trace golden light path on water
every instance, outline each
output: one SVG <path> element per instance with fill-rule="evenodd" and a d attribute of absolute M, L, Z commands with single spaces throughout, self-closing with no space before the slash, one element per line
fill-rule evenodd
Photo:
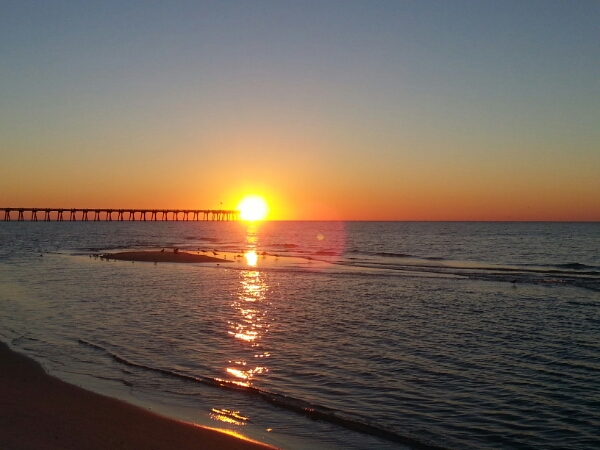
<path fill-rule="evenodd" d="M 244 387 L 250 387 L 256 375 L 266 373 L 268 369 L 265 364 L 258 363 L 258 361 L 264 362 L 271 354 L 267 351 L 262 351 L 262 339 L 269 327 L 268 320 L 268 312 L 269 304 L 267 300 L 268 287 L 261 272 L 257 270 L 258 258 L 258 225 L 249 223 L 246 238 L 247 245 L 243 255 L 248 268 L 239 270 L 239 282 L 237 292 L 231 305 L 234 313 L 227 323 L 229 336 L 237 341 L 237 345 L 241 346 L 240 350 L 234 358 L 228 361 L 225 371 L 229 376 L 228 382 Z M 227 424 L 237 426 L 245 426 L 248 418 L 240 414 L 240 412 L 221 408 L 213 408 L 210 416 L 213 420 Z M 248 358 L 239 355 L 253 356 Z"/>
<path fill-rule="evenodd" d="M 228 333 L 243 345 L 253 349 L 253 360 L 239 359 L 229 361 L 230 366 L 226 368 L 227 373 L 234 377 L 234 381 L 243 386 L 250 386 L 255 375 L 269 371 L 264 365 L 256 364 L 256 359 L 269 357 L 269 352 L 261 352 L 261 339 L 268 330 L 269 326 L 267 319 L 268 309 L 268 303 L 266 297 L 268 287 L 261 272 L 255 269 L 258 257 L 256 251 L 257 243 L 257 228 L 254 224 L 248 227 L 247 239 L 248 249 L 244 254 L 249 268 L 240 270 L 239 275 L 240 279 L 237 296 L 231 305 L 236 313 L 236 319 L 228 322 L 229 329 Z"/>
<path fill-rule="evenodd" d="M 237 271 L 239 279 L 231 304 L 231 309 L 226 324 L 228 336 L 235 342 L 231 357 L 223 369 L 226 376 L 221 381 L 243 387 L 252 387 L 260 375 L 268 372 L 268 359 L 271 355 L 268 348 L 265 348 L 264 338 L 270 327 L 272 320 L 269 316 L 271 301 L 269 297 L 270 287 L 264 272 L 259 270 L 259 266 L 273 264 L 280 256 L 259 252 L 260 245 L 259 236 L 260 222 L 247 223 L 246 239 L 245 246 L 235 256 L 237 262 L 242 264 Z M 215 407 L 210 414 L 211 419 L 220 422 L 225 427 L 232 426 L 237 427 L 246 425 L 249 419 L 236 410 Z M 285 259 L 287 264 L 297 266 L 309 266 L 313 270 L 324 270 L 329 267 L 329 263 L 308 258 L 298 258 L 290 257 Z M 328 241 L 325 232 L 319 232 L 314 238 L 320 242 L 327 242 L 329 251 L 322 253 L 327 256 L 338 254 L 337 248 L 341 245 L 338 238 Z"/>

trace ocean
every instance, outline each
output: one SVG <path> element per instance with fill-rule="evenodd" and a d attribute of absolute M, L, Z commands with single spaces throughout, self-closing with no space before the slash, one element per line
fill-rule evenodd
<path fill-rule="evenodd" d="M 49 373 L 74 384 L 127 401 L 177 419 L 229 430 L 287 449 L 600 449 L 600 223 L 262 222 L 0 222 L 0 341 L 40 362 Z M 99 258 L 98 254 L 128 250 L 164 250 L 221 256 L 226 262 L 202 264 L 136 263 Z"/>

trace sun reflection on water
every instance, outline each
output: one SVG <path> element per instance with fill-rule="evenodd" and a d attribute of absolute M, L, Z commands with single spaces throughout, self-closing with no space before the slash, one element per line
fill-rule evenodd
<path fill-rule="evenodd" d="M 254 267 L 257 265 L 258 257 L 257 253 L 254 251 L 248 251 L 250 252 L 246 252 L 244 256 L 245 256 L 248 265 Z"/>
<path fill-rule="evenodd" d="M 212 412 L 209 416 L 214 420 L 226 423 L 240 426 L 242 425 L 246 425 L 246 421 L 248 421 L 248 417 L 242 416 L 239 411 L 233 411 L 225 409 L 212 408 Z"/>
<path fill-rule="evenodd" d="M 258 259 L 257 248 L 258 240 L 256 226 L 248 227 L 247 243 L 249 248 L 244 255 L 250 268 L 239 272 L 240 277 L 238 291 L 231 306 L 235 312 L 228 324 L 229 328 L 228 332 L 239 344 L 239 351 L 236 357 L 229 361 L 229 366 L 225 368 L 229 381 L 239 385 L 251 386 L 256 375 L 267 373 L 268 369 L 265 364 L 258 365 L 257 362 L 265 363 L 265 359 L 269 357 L 270 353 L 262 350 L 262 341 L 269 328 L 268 317 L 269 302 L 267 300 L 268 286 L 265 281 L 264 274 L 255 269 Z"/>

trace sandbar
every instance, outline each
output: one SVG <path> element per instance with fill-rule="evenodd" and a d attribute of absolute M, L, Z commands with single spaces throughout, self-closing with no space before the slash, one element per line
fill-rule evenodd
<path fill-rule="evenodd" d="M 276 448 L 255 441 L 245 440 L 213 430 L 163 417 L 142 408 L 71 385 L 47 374 L 39 364 L 29 358 L 14 352 L 5 343 L 0 343 L 0 449 L 55 450 L 63 449 L 94 450 L 119 449 L 136 450 L 189 450 L 210 449 L 271 450 Z"/>
<path fill-rule="evenodd" d="M 233 262 L 233 261 L 205 255 L 194 254 L 180 251 L 176 253 L 172 251 L 132 251 L 113 253 L 107 253 L 100 256 L 106 259 L 128 261 L 151 262 L 187 263 L 210 263 Z"/>

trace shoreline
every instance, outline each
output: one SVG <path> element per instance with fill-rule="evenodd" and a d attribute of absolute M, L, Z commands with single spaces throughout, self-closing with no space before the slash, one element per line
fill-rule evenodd
<path fill-rule="evenodd" d="M 95 393 L 65 382 L 47 374 L 39 363 L 10 349 L 7 344 L 0 342 L 0 448 L 28 450 L 55 450 L 67 448 L 74 448 L 83 450 L 118 449 L 193 450 L 201 449 L 276 450 L 272 446 L 217 430 L 171 419 L 119 400 Z"/>

